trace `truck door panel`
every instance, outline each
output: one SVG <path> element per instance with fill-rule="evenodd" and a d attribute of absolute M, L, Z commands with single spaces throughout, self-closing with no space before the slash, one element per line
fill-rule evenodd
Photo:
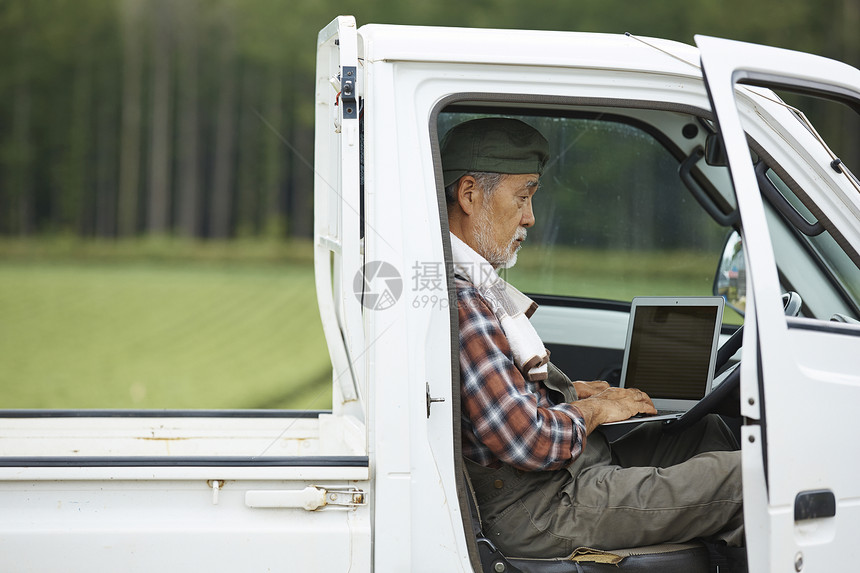
<path fill-rule="evenodd" d="M 330 414 L 255 417 L 249 412 L 180 414 L 135 412 L 67 413 L 8 411 L 0 415 L 0 493 L 0 567 L 5 571 L 182 570 L 243 571 L 248 570 L 305 571 L 337 569 L 370 570 L 369 461 L 349 436 L 353 429 Z M 326 555 L 325 568 L 318 570 L 319 556 Z"/>
<path fill-rule="evenodd" d="M 756 141 L 787 177 L 792 177 L 829 234 L 833 236 L 855 267 L 842 273 L 855 274 L 859 232 L 857 182 L 847 168 L 833 169 L 834 156 L 801 115 L 758 86 L 794 90 L 856 103 L 860 100 L 860 71 L 843 64 L 807 54 L 705 37 L 696 37 L 728 156 L 743 228 L 748 302 L 741 381 L 742 408 L 749 424 L 743 428 L 745 499 L 750 569 L 822 571 L 840 570 L 860 557 L 854 533 L 860 525 L 858 468 L 854 454 L 846 450 L 844 437 L 857 435 L 860 425 L 855 406 L 860 400 L 860 326 L 829 321 L 827 289 L 815 290 L 816 315 L 799 318 L 784 318 L 779 300 L 781 280 L 785 275 L 780 261 L 792 244 L 777 232 L 773 218 L 774 202 L 762 200 L 747 139 Z M 822 252 L 817 273 L 845 295 L 831 298 L 830 308 L 834 311 L 851 302 L 851 289 L 839 284 L 839 272 L 829 272 Z M 794 249 L 807 240 L 798 232 Z M 764 130 L 760 118 L 775 128 Z M 814 500 L 833 500 L 816 507 Z"/>

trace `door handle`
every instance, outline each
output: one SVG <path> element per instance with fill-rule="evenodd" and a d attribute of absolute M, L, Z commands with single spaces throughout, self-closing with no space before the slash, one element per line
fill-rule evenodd
<path fill-rule="evenodd" d="M 836 505 L 835 496 L 831 490 L 813 490 L 798 493 L 795 498 L 794 513 L 794 518 L 795 522 L 821 518 L 835 517 L 836 513 Z"/>

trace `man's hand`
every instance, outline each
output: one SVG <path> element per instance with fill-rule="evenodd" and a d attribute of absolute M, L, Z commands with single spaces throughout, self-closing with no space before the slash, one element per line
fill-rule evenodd
<path fill-rule="evenodd" d="M 573 384 L 579 400 L 585 399 L 598 394 L 610 387 L 610 383 L 600 380 L 586 382 L 584 381 L 575 381 Z"/>
<path fill-rule="evenodd" d="M 587 435 L 601 424 L 624 420 L 639 413 L 656 414 L 656 410 L 650 398 L 643 392 L 634 388 L 619 388 L 611 387 L 584 399 L 578 400 L 574 404 L 581 412 L 585 420 Z"/>

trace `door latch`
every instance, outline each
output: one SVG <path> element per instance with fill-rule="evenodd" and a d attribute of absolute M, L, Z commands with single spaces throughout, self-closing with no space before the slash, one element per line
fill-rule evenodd
<path fill-rule="evenodd" d="M 426 408 L 427 418 L 431 417 L 430 416 L 431 403 L 440 403 L 445 402 L 445 398 L 437 398 L 431 397 L 430 390 L 429 381 L 426 384 Z"/>
<path fill-rule="evenodd" d="M 327 506 L 341 506 L 353 508 L 366 505 L 367 497 L 364 491 L 357 488 L 329 489 L 317 486 L 308 486 L 301 490 L 279 490 L 247 491 L 245 495 L 245 505 L 252 508 L 289 508 L 304 509 L 308 511 L 314 511 Z"/>

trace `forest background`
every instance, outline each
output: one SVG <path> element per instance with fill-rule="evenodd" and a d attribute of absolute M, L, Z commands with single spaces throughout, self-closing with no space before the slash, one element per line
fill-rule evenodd
<path fill-rule="evenodd" d="M 313 66 L 317 31 L 339 13 L 353 13 L 360 25 L 368 22 L 613 32 L 662 37 L 692 43 L 694 34 L 707 34 L 813 52 L 858 65 L 860 59 L 860 0 L 675 0 L 641 1 L 621 0 L 533 1 L 505 0 L 369 0 L 359 3 L 323 0 L 0 0 L 0 235 L 69 234 L 84 237 L 125 237 L 151 233 L 206 238 L 310 236 L 312 229 Z"/>
<path fill-rule="evenodd" d="M 591 31 L 662 37 L 692 43 L 694 34 L 707 34 L 812 52 L 860 65 L 860 0 L 583 0 L 564 2 L 553 0 L 369 0 L 359 3 L 329 0 L 0 0 L 0 408 L 325 408 L 330 404 L 331 368 L 316 310 L 311 252 L 315 49 L 317 32 L 339 14 L 354 14 L 358 22 Z M 843 156 L 860 157 L 851 133 L 833 147 L 851 149 Z M 606 276 L 597 293 L 614 283 L 640 288 L 622 276 Z"/>

